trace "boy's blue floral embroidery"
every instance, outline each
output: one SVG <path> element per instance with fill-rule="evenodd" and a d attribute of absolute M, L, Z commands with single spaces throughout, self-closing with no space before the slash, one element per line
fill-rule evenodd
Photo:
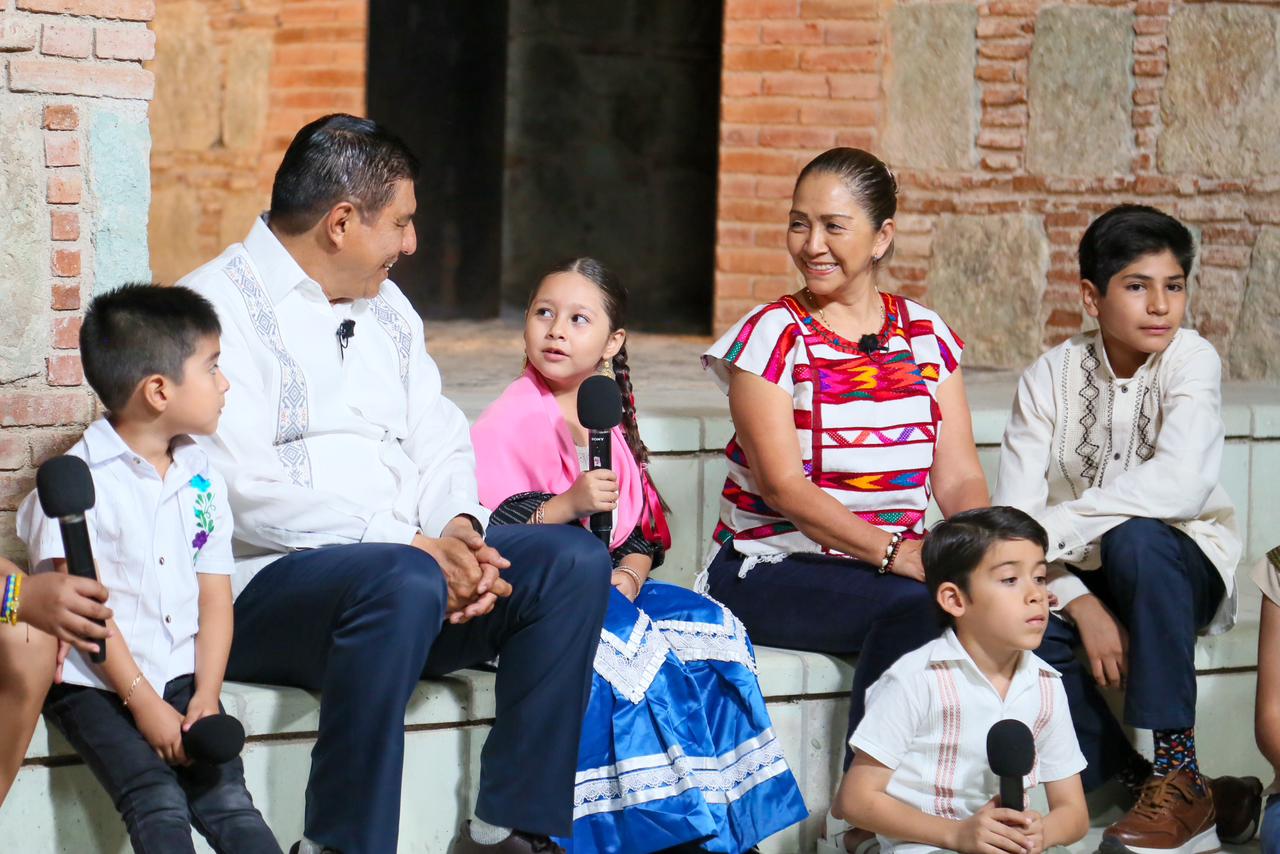
<path fill-rule="evenodd" d="M 191 544 L 194 550 L 193 563 L 197 560 L 202 549 L 215 529 L 214 518 L 214 495 L 211 490 L 211 481 L 197 473 L 190 481 L 190 486 L 197 490 L 194 511 L 198 530 Z"/>

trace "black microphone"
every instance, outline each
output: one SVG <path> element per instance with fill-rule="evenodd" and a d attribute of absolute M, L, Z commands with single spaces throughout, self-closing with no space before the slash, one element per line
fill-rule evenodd
<path fill-rule="evenodd" d="M 349 345 L 350 339 L 354 336 L 355 320 L 349 318 L 344 320 L 340 323 L 336 333 L 340 349 L 340 357 L 345 358 L 345 351 Z"/>
<path fill-rule="evenodd" d="M 96 503 L 94 486 L 88 466 L 82 459 L 67 454 L 49 459 L 39 467 L 37 474 L 37 492 L 39 501 L 46 516 L 58 519 L 67 563 L 70 574 L 96 580 L 97 576 L 84 513 Z M 89 654 L 92 662 L 102 664 L 106 657 L 106 638 L 98 641 L 98 651 Z M 96 620 L 99 625 L 105 625 L 104 621 Z"/>
<path fill-rule="evenodd" d="M 864 355 L 871 356 L 875 351 L 886 350 L 888 348 L 881 344 L 880 337 L 878 334 L 869 333 L 860 337 L 857 346 Z"/>
<path fill-rule="evenodd" d="M 622 400 L 620 390 L 615 380 L 603 375 L 593 375 L 584 381 L 579 388 L 577 399 L 577 410 L 579 421 L 588 431 L 588 469 L 611 469 L 611 440 L 610 431 L 622 421 Z M 611 536 L 612 514 L 606 511 L 592 514 L 590 518 L 590 530 L 608 546 Z"/>
<path fill-rule="evenodd" d="M 196 721 L 189 730 L 182 734 L 183 748 L 188 757 L 195 762 L 217 765 L 227 762 L 239 755 L 245 742 L 245 731 L 239 720 L 227 714 L 217 714 L 204 717 Z"/>
<path fill-rule="evenodd" d="M 1000 779 L 1000 806 L 1020 811 L 1024 808 L 1025 798 L 1023 778 L 1032 771 L 1035 760 L 1035 748 L 1033 735 L 1028 727 L 1019 720 L 1008 719 L 999 721 L 990 728 L 987 738 L 987 755 L 990 768 Z"/>

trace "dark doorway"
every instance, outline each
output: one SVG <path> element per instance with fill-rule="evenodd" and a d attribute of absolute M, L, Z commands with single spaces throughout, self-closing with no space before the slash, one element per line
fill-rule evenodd
<path fill-rule="evenodd" d="M 499 311 L 505 86 L 506 82 L 507 3 L 503 0 L 370 0 L 367 99 L 368 114 L 400 135 L 420 159 L 422 170 L 417 186 L 417 253 L 398 262 L 392 276 L 423 315 L 432 319 L 494 317 Z"/>
<path fill-rule="evenodd" d="M 706 333 L 712 314 L 723 4 L 712 0 L 370 0 L 368 113 L 400 133 L 424 161 L 419 187 L 418 254 L 397 264 L 395 277 L 425 315 L 432 317 L 485 317 L 522 312 L 529 289 L 549 265 L 572 255 L 591 254 L 619 273 L 631 293 L 631 328 L 652 331 Z"/>

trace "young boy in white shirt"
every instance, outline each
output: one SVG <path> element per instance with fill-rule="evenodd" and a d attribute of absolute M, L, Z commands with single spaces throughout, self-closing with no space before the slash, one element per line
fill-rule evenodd
<path fill-rule="evenodd" d="M 1025 513 L 1005 506 L 965 511 L 936 526 L 926 538 L 922 556 L 928 589 L 935 598 L 946 630 L 940 638 L 899 659 L 868 691 L 866 716 L 849 741 L 856 756 L 841 785 L 833 813 L 878 834 L 882 853 L 927 852 L 939 849 L 966 852 L 1029 854 L 1080 840 L 1088 830 L 1088 817 L 1079 772 L 1086 766 L 1074 733 L 1058 672 L 1034 655 L 1049 619 L 1044 530 Z M 1043 816 L 1021 804 L 998 804 L 999 780 L 987 765 L 987 735 L 993 724 L 1008 719 L 1022 721 L 1032 733 L 1036 759 L 1024 786 L 1045 785 L 1050 811 Z"/>
<path fill-rule="evenodd" d="M 88 306 L 79 336 L 85 376 L 109 414 L 90 425 L 70 453 L 85 460 L 93 477 L 96 503 L 86 516 L 97 569 L 114 613 L 105 663 L 96 666 L 81 652 L 72 652 L 45 703 L 45 716 L 68 740 L 99 779 L 122 814 L 135 851 L 193 852 L 192 824 L 218 852 L 281 852 L 246 789 L 240 758 L 213 767 L 192 766 L 183 749 L 182 736 L 198 719 L 221 712 L 219 697 L 232 635 L 231 522 L 224 483 L 190 435 L 214 433 L 229 385 L 219 370 L 220 326 L 212 305 L 189 289 L 134 284 L 99 296 Z M 17 524 L 35 572 L 67 569 L 59 524 L 45 516 L 34 492 L 21 505 Z"/>
<path fill-rule="evenodd" d="M 1099 326 L 1058 345 L 1032 364 L 1022 376 L 1004 437 L 994 502 L 1018 507 L 1035 517 L 1047 530 L 1054 614 L 1038 654 L 1061 671 L 1081 745 L 1090 767 L 1083 780 L 1088 790 L 1117 775 L 1136 795 L 1135 808 L 1105 831 L 1102 852 L 1198 852 L 1216 849 L 1219 834 L 1230 841 L 1257 820 L 1257 782 L 1224 777 L 1210 783 L 1199 771 L 1194 740 L 1196 689 L 1194 654 L 1197 633 L 1216 634 L 1231 628 L 1235 618 L 1235 569 L 1241 552 L 1232 503 L 1219 483 L 1224 441 L 1220 402 L 1221 364 L 1215 349 L 1195 332 L 1181 327 L 1187 308 L 1187 278 L 1195 254 L 1192 236 L 1178 220 L 1149 206 L 1120 205 L 1094 220 L 1081 239 L 1079 253 L 1083 307 Z M 1154 732 L 1155 767 L 1136 753 L 1096 687 L 1125 688 L 1124 723 Z M 1082 667 L 1074 653 L 1082 644 L 1090 663 Z"/>

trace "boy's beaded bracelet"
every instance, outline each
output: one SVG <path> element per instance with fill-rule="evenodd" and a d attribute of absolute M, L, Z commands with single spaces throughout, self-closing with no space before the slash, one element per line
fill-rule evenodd
<path fill-rule="evenodd" d="M 16 625 L 20 603 L 20 593 L 23 576 L 14 574 L 6 576 L 2 609 L 0 609 L 0 622 L 6 622 L 11 625 Z"/>
<path fill-rule="evenodd" d="M 887 574 L 891 570 L 900 546 L 903 541 L 903 534 L 896 532 L 891 535 L 891 539 L 886 548 L 885 555 L 878 570 L 879 574 Z"/>

